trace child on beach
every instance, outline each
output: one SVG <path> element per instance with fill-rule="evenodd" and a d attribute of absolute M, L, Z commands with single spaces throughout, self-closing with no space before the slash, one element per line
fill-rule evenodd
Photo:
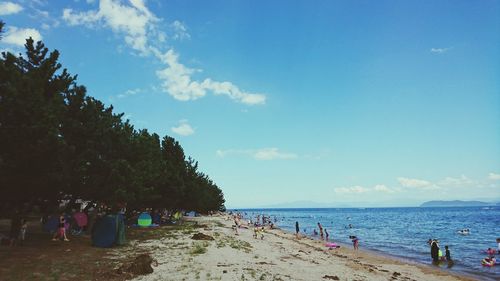
<path fill-rule="evenodd" d="M 450 251 L 448 245 L 446 245 L 445 248 L 445 256 L 447 261 L 452 261 Z"/>
<path fill-rule="evenodd" d="M 359 240 L 356 236 L 352 236 L 352 239 L 351 237 L 353 244 L 353 246 L 354 250 L 358 250 L 359 246 Z"/>
<path fill-rule="evenodd" d="M 55 241 L 56 241 L 59 239 L 57 238 L 62 239 L 65 241 L 69 241 L 66 236 L 66 232 L 65 223 L 66 223 L 64 214 L 61 214 L 60 218 L 59 219 L 58 229 L 55 233 L 52 240 Z"/>
<path fill-rule="evenodd" d="M 296 232 L 296 236 L 297 240 L 299 238 L 299 234 L 300 230 L 298 221 L 296 221 L 295 226 Z"/>
<path fill-rule="evenodd" d="M 326 228 L 324 229 L 326 237 L 325 235 L 326 238 L 326 241 L 330 240 L 329 239 L 329 234 Z"/>

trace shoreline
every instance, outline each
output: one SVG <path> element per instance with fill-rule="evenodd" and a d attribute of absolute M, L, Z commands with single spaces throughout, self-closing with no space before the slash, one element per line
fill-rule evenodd
<path fill-rule="evenodd" d="M 442 272 L 446 274 L 455 275 L 460 278 L 469 278 L 465 280 L 474 280 L 478 277 L 487 278 L 484 280 L 489 280 L 493 281 L 494 279 L 490 278 L 487 276 L 483 276 L 480 274 L 475 275 L 467 272 L 458 271 L 452 271 L 446 268 L 441 267 L 423 263 L 413 259 L 402 256 L 392 255 L 383 251 L 379 250 L 361 247 L 357 251 L 369 256 L 378 257 L 384 259 L 388 259 L 396 263 L 400 263 L 402 265 L 408 264 L 414 266 L 421 267 L 426 270 Z M 352 248 L 352 244 L 348 244 L 344 242 L 339 242 L 335 241 L 336 244 L 340 246 L 349 251 L 356 252 Z M 302 239 L 308 239 L 320 244 L 327 242 L 307 235 L 302 235 Z M 279 227 L 275 227 L 276 230 L 280 230 L 285 234 L 294 235 L 293 232 Z M 334 240 L 330 239 L 328 242 L 332 242 Z"/>
<path fill-rule="evenodd" d="M 189 232 L 179 231 L 163 238 L 132 243 L 132 248 L 147 252 L 157 261 L 158 265 L 151 274 L 137 277 L 133 280 L 144 281 L 161 280 L 167 276 L 169 280 L 314 280 L 397 280 L 404 281 L 427 280 L 432 281 L 479 280 L 475 277 L 460 273 L 451 272 L 418 263 L 411 263 L 365 249 L 355 251 L 343 243 L 338 243 L 341 247 L 337 249 L 328 249 L 322 242 L 309 237 L 303 237 L 297 241 L 294 234 L 282 229 L 265 230 L 263 240 L 253 238 L 253 228 L 246 229 L 240 228 L 239 235 L 235 235 L 229 215 L 186 218 L 186 222 L 201 226 Z M 192 240 L 192 235 L 197 232 L 213 237 L 214 240 L 200 241 Z"/>

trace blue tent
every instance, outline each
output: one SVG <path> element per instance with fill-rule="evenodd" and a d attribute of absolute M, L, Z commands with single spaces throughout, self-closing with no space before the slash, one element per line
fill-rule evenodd
<path fill-rule="evenodd" d="M 124 220 L 122 215 L 106 215 L 96 221 L 93 227 L 91 236 L 92 240 L 92 244 L 97 247 L 107 248 L 116 245 L 121 245 L 125 243 L 125 225 Z"/>

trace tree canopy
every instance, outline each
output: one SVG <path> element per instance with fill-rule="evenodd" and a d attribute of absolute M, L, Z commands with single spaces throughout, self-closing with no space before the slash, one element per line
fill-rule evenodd
<path fill-rule="evenodd" d="M 169 136 L 162 137 L 144 129 L 138 130 L 127 120 L 123 121 L 123 113 L 114 113 L 113 108 L 86 94 L 86 87 L 77 84 L 77 75 L 73 76 L 58 62 L 59 54 L 58 50 L 51 51 L 41 42 L 34 42 L 31 38 L 26 40 L 25 55 L 16 55 L 3 51 L 0 61 L 0 207 L 12 204 L 17 205 L 40 202 L 57 202 L 63 199 L 80 199 L 111 204 L 125 202 L 137 208 L 148 207 L 167 208 L 173 210 L 190 210 L 201 212 L 224 209 L 224 197 L 220 188 L 205 174 L 198 170 L 198 162 L 186 156 L 180 142 Z M 0 36 L 3 24 L 0 20 Z"/>

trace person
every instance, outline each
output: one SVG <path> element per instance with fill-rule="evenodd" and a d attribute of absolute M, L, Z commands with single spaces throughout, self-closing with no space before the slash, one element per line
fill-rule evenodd
<path fill-rule="evenodd" d="M 317 236 L 318 234 L 317 230 L 315 229 L 313 229 L 313 236 Z"/>
<path fill-rule="evenodd" d="M 433 262 L 439 262 L 439 248 L 438 241 L 434 239 L 434 240 L 431 241 L 431 255 Z"/>
<path fill-rule="evenodd" d="M 26 233 L 28 225 L 28 223 L 26 219 L 22 219 L 22 223 L 20 231 L 20 235 L 19 240 L 20 238 L 21 243 L 24 243 Z"/>
<path fill-rule="evenodd" d="M 54 235 L 52 240 L 57 242 L 57 238 L 62 239 L 65 241 L 69 241 L 69 239 L 67 239 L 66 232 L 65 224 L 66 222 L 65 217 L 63 212 L 59 218 L 59 220 L 58 229 Z"/>
<path fill-rule="evenodd" d="M 22 224 L 21 219 L 19 215 L 19 211 L 15 210 L 14 214 L 11 219 L 10 237 L 10 246 L 14 246 L 17 245 L 17 241 L 19 238 Z"/>
<path fill-rule="evenodd" d="M 296 233 L 296 237 L 298 240 L 299 236 L 300 229 L 299 227 L 299 223 L 297 220 L 295 224 Z"/>
<path fill-rule="evenodd" d="M 486 253 L 490 256 L 494 256 L 495 254 L 495 250 L 491 248 L 488 248 L 486 251 Z"/>
<path fill-rule="evenodd" d="M 500 238 L 497 238 L 496 241 L 498 244 L 498 252 L 500 255 Z"/>
<path fill-rule="evenodd" d="M 359 240 L 356 236 L 352 236 L 352 238 L 353 246 L 354 250 L 358 250 L 359 248 Z"/>
<path fill-rule="evenodd" d="M 326 241 L 330 240 L 329 239 L 329 234 L 326 228 L 325 229 Z"/>
<path fill-rule="evenodd" d="M 325 238 L 324 237 L 323 229 L 322 225 L 318 222 L 317 224 L 319 229 L 321 239 Z"/>
<path fill-rule="evenodd" d="M 449 247 L 447 244 L 445 247 L 445 256 L 447 261 L 452 261 L 451 256 L 450 249 L 449 251 Z"/>
<path fill-rule="evenodd" d="M 483 264 L 481 265 L 489 266 L 493 266 L 496 264 L 496 260 L 495 257 L 487 257 L 483 259 L 481 263 Z"/>
<path fill-rule="evenodd" d="M 239 235 L 238 231 L 239 225 L 239 220 L 237 216 L 235 214 L 234 219 L 235 226 L 234 224 L 233 227 L 235 231 L 235 235 Z"/>

